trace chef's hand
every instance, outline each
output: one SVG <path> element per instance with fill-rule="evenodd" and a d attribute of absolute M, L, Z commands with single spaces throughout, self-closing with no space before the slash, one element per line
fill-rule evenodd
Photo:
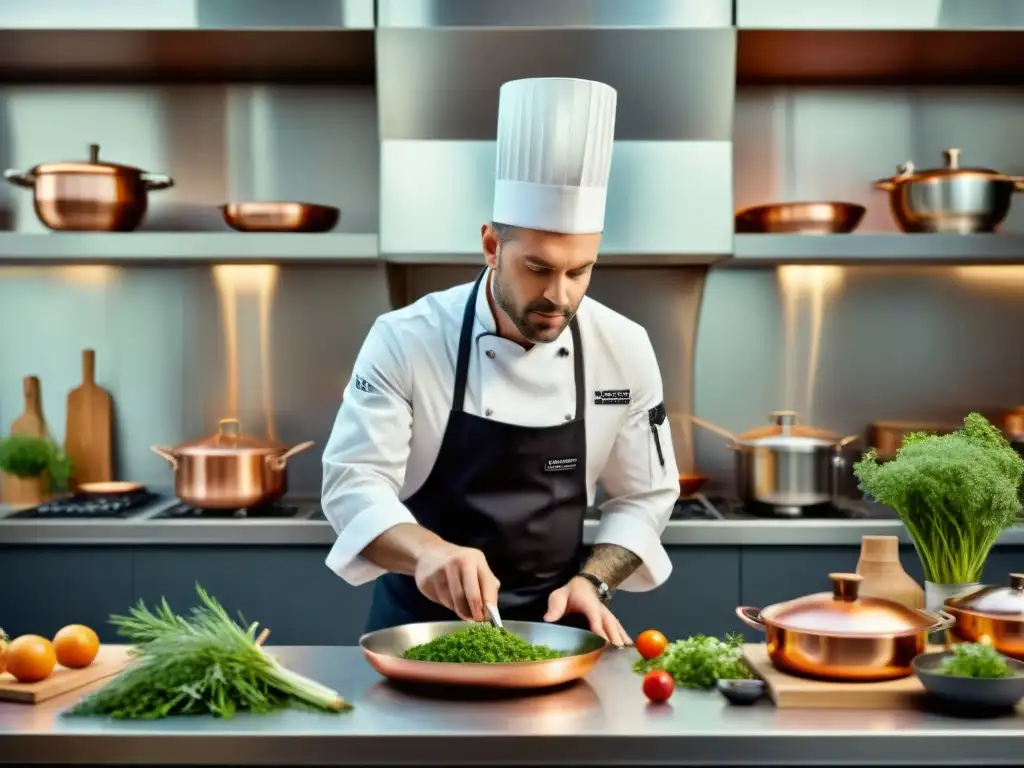
<path fill-rule="evenodd" d="M 618 620 L 601 601 L 593 585 L 588 580 L 576 576 L 564 586 L 552 592 L 549 599 L 548 612 L 543 616 L 545 622 L 554 622 L 560 620 L 564 615 L 574 613 L 583 614 L 588 620 L 592 631 L 618 647 L 631 645 L 632 641 Z"/>
<path fill-rule="evenodd" d="M 427 598 L 452 610 L 463 620 L 483 621 L 487 616 L 485 605 L 497 605 L 499 582 L 489 567 L 481 551 L 443 542 L 430 548 L 418 559 L 415 571 L 415 582 L 418 588 Z"/>

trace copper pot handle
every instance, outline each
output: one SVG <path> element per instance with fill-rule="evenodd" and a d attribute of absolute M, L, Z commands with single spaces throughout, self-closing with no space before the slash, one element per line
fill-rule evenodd
<path fill-rule="evenodd" d="M 761 617 L 760 609 L 749 606 L 740 606 L 735 609 L 736 616 L 745 624 L 754 629 L 761 631 L 766 631 L 767 625 Z"/>
<path fill-rule="evenodd" d="M 1024 177 L 1012 177 L 1011 180 L 1014 185 L 1014 190 L 1018 192 L 1024 191 Z"/>
<path fill-rule="evenodd" d="M 144 172 L 140 175 L 140 179 L 145 187 L 147 191 L 158 191 L 172 187 L 174 184 L 173 178 L 167 175 Z"/>
<path fill-rule="evenodd" d="M 956 617 L 949 613 L 941 609 L 935 609 L 937 610 L 925 612 L 929 617 L 936 621 L 936 625 L 927 631 L 931 632 L 941 632 L 952 628 L 956 623 Z"/>
<path fill-rule="evenodd" d="M 178 461 L 173 452 L 173 447 L 162 445 L 155 445 L 150 448 L 152 452 L 164 459 L 171 467 L 175 472 L 178 468 Z"/>
<path fill-rule="evenodd" d="M 298 454 L 307 450 L 316 444 L 312 441 L 306 441 L 291 448 L 284 453 L 279 455 L 269 455 L 266 460 L 269 468 L 276 471 L 281 471 L 286 467 L 288 460 Z"/>
<path fill-rule="evenodd" d="M 29 172 L 22 172 L 15 169 L 8 169 L 3 172 L 5 180 L 14 185 L 31 189 L 35 187 L 36 176 Z"/>

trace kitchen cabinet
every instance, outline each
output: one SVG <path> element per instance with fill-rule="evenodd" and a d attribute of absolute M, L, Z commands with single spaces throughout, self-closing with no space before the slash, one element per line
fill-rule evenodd
<path fill-rule="evenodd" d="M 0 547 L 0 626 L 12 637 L 23 634 L 37 634 L 51 638 L 64 624 L 79 623 L 93 627 L 102 642 L 118 642 L 116 629 L 109 624 L 109 615 L 116 613 L 124 613 L 132 602 L 132 552 L 130 548 L 118 547 L 19 546 L 15 547 Z"/>
<path fill-rule="evenodd" d="M 324 562 L 325 552 L 322 548 L 277 546 L 257 547 L 136 547 L 134 566 L 134 595 L 150 604 L 164 597 L 176 612 L 183 613 L 197 603 L 196 582 L 219 600 L 233 617 L 241 613 L 247 622 L 256 621 L 271 630 L 273 645 L 352 645 L 358 642 L 369 607 L 371 586 L 351 587 L 327 568 Z"/>

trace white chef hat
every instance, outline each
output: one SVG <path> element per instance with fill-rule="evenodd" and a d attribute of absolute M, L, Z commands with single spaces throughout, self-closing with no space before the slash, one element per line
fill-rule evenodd
<path fill-rule="evenodd" d="M 607 188 L 612 156 L 617 93 L 614 88 L 602 83 L 572 78 L 537 78 L 506 82 L 500 89 L 493 221 L 513 226 L 567 234 L 599 233 L 603 231 Z"/>

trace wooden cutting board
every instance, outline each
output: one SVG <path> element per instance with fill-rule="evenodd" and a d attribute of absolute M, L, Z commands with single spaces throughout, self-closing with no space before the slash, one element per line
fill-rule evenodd
<path fill-rule="evenodd" d="M 744 659 L 755 675 L 764 680 L 770 698 L 778 708 L 854 709 L 903 709 L 918 708 L 926 692 L 916 675 L 898 680 L 873 683 L 850 683 L 822 681 L 798 677 L 780 671 L 769 661 L 766 644 L 745 644 L 742 649 Z"/>
<path fill-rule="evenodd" d="M 34 375 L 23 378 L 24 408 L 22 414 L 11 423 L 10 434 L 16 436 L 47 437 L 47 429 L 42 410 L 40 379 Z M 4 474 L 3 497 L 6 502 L 14 505 L 38 503 L 36 484 L 31 481 Z"/>
<path fill-rule="evenodd" d="M 110 394 L 95 383 L 95 351 L 84 349 L 82 358 L 83 370 L 83 381 L 80 386 L 70 391 L 67 398 L 67 414 L 65 440 L 65 450 L 73 463 L 74 483 L 105 482 L 113 480 L 112 431 L 112 400 Z"/>
<path fill-rule="evenodd" d="M 96 658 L 90 666 L 79 670 L 68 669 L 58 665 L 48 679 L 35 683 L 19 683 L 8 673 L 0 674 L 0 701 L 6 701 L 30 704 L 36 704 L 72 691 L 92 683 L 115 675 L 127 666 L 130 661 L 129 652 L 130 646 L 112 645 L 101 647 Z"/>

